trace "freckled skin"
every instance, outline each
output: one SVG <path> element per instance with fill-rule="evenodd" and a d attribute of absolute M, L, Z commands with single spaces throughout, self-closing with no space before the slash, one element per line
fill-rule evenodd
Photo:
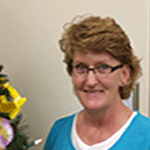
<path fill-rule="evenodd" d="M 92 109 L 97 110 L 105 108 L 110 106 L 117 101 L 119 101 L 121 100 L 119 92 L 119 86 L 121 85 L 122 77 L 122 68 L 120 68 L 115 71 L 111 73 L 107 76 L 101 77 L 97 77 L 95 73 L 93 71 L 89 71 L 89 73 L 84 78 L 75 76 L 76 75 L 72 74 L 72 80 L 76 94 L 78 97 L 81 103 L 84 107 L 88 109 Z M 121 63 L 109 54 L 105 52 L 97 53 L 90 52 L 86 54 L 81 53 L 77 51 L 75 51 L 73 59 L 73 64 L 77 64 L 77 63 L 81 62 L 85 64 L 90 68 L 96 67 L 95 66 L 96 64 L 100 62 L 105 63 L 112 66 L 115 66 L 120 64 Z M 100 92 L 93 92 L 96 90 L 102 91 Z M 83 90 L 87 90 L 91 92 L 86 92 Z"/>
<path fill-rule="evenodd" d="M 122 103 L 119 91 L 119 87 L 122 86 L 122 82 L 124 82 L 124 86 L 127 83 L 130 77 L 130 70 L 128 66 L 124 64 L 124 66 L 107 75 L 108 76 L 99 77 L 91 70 L 85 77 L 77 76 L 72 72 L 72 80 L 76 94 L 79 99 L 80 103 L 84 106 L 84 110 L 79 113 L 77 118 L 76 127 L 77 133 L 82 141 L 88 145 L 92 145 L 104 141 L 114 134 L 117 130 L 121 128 L 129 118 L 133 111 L 131 110 Z M 103 63 L 114 67 L 120 65 L 121 63 L 109 54 L 105 52 L 98 53 L 94 53 L 87 50 L 89 52 L 85 54 L 75 51 L 73 59 L 73 67 L 79 63 L 85 64 L 89 68 L 95 68 L 96 64 Z"/>

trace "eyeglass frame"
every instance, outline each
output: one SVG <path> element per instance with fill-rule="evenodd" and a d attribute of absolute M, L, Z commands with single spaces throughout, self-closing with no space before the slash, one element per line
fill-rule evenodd
<path fill-rule="evenodd" d="M 113 67 L 113 66 L 107 64 L 107 66 L 111 68 L 111 71 L 108 73 L 111 73 L 118 69 L 123 67 L 123 64 L 119 64 L 119 65 Z M 90 72 L 88 71 L 93 71 L 96 75 L 96 70 L 94 70 L 98 67 L 90 68 L 86 66 L 84 67 L 88 70 L 87 71 L 85 75 L 86 75 Z M 74 68 L 77 67 L 78 64 L 74 66 L 71 67 Z M 79 74 L 76 76 L 84 76 L 81 74 L 82 75 Z M 101 75 L 103 76 L 107 75 L 105 74 Z M 73 68 L 72 70 L 73 73 Z"/>

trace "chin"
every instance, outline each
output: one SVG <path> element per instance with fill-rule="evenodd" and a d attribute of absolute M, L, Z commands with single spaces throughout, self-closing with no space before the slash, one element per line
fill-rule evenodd
<path fill-rule="evenodd" d="M 100 110 L 107 107 L 109 105 L 108 102 L 108 101 L 102 93 L 94 93 L 96 94 L 91 93 L 77 92 L 76 91 L 77 97 L 78 97 L 80 102 L 84 107 L 85 109 L 96 110 Z"/>
<path fill-rule="evenodd" d="M 88 103 L 84 104 L 86 103 L 82 103 L 82 105 L 83 105 L 85 109 L 92 110 L 101 110 L 108 107 L 110 105 L 99 103 L 93 103 L 95 104 L 91 103 L 86 104 Z"/>

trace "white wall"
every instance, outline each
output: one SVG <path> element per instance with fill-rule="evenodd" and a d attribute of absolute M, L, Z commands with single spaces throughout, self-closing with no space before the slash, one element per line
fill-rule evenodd
<path fill-rule="evenodd" d="M 29 132 L 31 136 L 30 141 L 47 135 L 50 126 L 57 117 L 78 111 L 81 107 L 72 91 L 72 86 L 70 77 L 66 74 L 65 65 L 62 63 L 63 55 L 59 49 L 58 42 L 62 32 L 62 25 L 77 15 L 82 15 L 88 13 L 92 13 L 93 15 L 110 16 L 115 18 L 125 29 L 132 41 L 133 46 L 137 55 L 142 58 L 143 76 L 140 80 L 140 110 L 144 113 L 148 114 L 149 110 L 149 71 L 148 26 L 148 0 L 96 0 L 1 0 L 0 3 L 0 62 L 4 67 L 4 73 L 7 74 L 12 84 L 19 89 L 22 95 L 27 97 L 28 101 L 23 110 L 23 113 L 27 123 L 30 127 Z M 31 148 L 37 150 L 39 147 L 39 150 L 43 149 L 41 144 L 40 146 Z"/>

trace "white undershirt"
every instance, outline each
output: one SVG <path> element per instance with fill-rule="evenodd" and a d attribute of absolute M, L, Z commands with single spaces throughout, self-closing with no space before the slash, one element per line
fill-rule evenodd
<path fill-rule="evenodd" d="M 76 116 L 73 123 L 72 134 L 71 132 L 72 140 L 73 144 L 76 149 L 77 150 L 107 150 L 113 146 L 118 140 L 125 131 L 132 121 L 135 116 L 136 116 L 137 112 L 133 112 L 133 113 L 126 123 L 120 128 L 122 129 L 120 129 L 109 138 L 106 140 L 100 143 L 92 145 L 93 146 L 90 146 L 84 143 L 79 137 L 76 130 L 76 124 L 77 114 Z"/>

